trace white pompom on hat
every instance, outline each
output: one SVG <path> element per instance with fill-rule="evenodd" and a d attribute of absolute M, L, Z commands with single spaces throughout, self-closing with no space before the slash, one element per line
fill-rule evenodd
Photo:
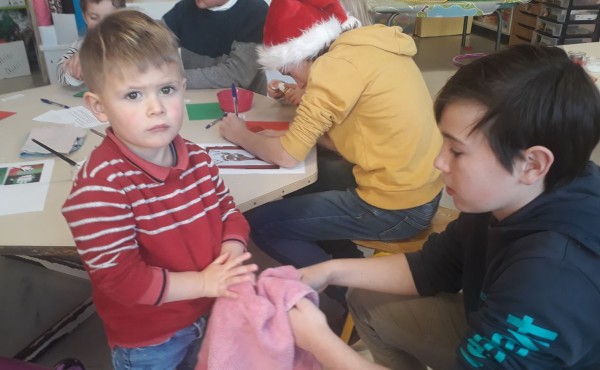
<path fill-rule="evenodd" d="M 258 62 L 268 69 L 280 70 L 285 67 L 297 65 L 305 60 L 314 58 L 322 50 L 327 47 L 344 31 L 357 27 L 361 24 L 356 18 L 347 15 L 338 0 L 273 0 L 269 8 L 265 23 L 263 36 L 264 44 L 258 47 Z"/>

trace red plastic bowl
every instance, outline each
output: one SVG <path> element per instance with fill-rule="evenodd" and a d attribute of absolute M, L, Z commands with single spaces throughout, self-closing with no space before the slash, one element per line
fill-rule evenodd
<path fill-rule="evenodd" d="M 241 88 L 237 88 L 238 106 L 238 113 L 244 112 L 250 110 L 252 106 L 254 92 Z M 224 112 L 234 113 L 235 111 L 233 100 L 230 88 L 219 92 L 217 94 L 218 101 L 221 108 Z"/>
<path fill-rule="evenodd" d="M 472 53 L 470 54 L 463 54 L 455 56 L 452 60 L 453 65 L 459 68 L 472 62 L 477 59 L 478 59 L 487 55 L 486 53 Z"/>

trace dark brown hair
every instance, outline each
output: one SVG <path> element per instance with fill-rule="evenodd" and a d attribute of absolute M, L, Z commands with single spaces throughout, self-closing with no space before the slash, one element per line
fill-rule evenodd
<path fill-rule="evenodd" d="M 487 112 L 479 122 L 474 125 L 472 132 L 479 129 L 486 136 L 492 150 L 502 165 L 512 174 L 514 160 L 520 157 L 523 150 L 538 145 L 548 148 L 556 157 L 545 179 L 545 190 L 550 190 L 574 179 L 583 169 L 600 138 L 600 93 L 590 77 L 581 66 L 570 61 L 564 50 L 556 47 L 548 47 L 525 44 L 514 46 L 482 58 L 460 68 L 441 90 L 434 104 L 435 117 L 439 122 L 446 105 L 463 100 L 481 103 L 487 108 Z"/>

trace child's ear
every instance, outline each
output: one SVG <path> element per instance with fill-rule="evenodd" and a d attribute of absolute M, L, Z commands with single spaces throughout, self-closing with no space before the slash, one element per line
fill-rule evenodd
<path fill-rule="evenodd" d="M 523 160 L 521 160 L 522 172 L 519 178 L 521 182 L 527 185 L 531 185 L 539 181 L 543 181 L 551 166 L 554 161 L 554 155 L 549 149 L 543 146 L 534 146 L 527 149 L 523 152 Z"/>
<path fill-rule="evenodd" d="M 87 106 L 97 119 L 102 122 L 107 122 L 108 118 L 105 113 L 103 105 L 101 99 L 96 93 L 86 92 L 83 97 L 85 102 Z"/>

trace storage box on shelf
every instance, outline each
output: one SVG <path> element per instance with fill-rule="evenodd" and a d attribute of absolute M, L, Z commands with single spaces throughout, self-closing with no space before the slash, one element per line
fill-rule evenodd
<path fill-rule="evenodd" d="M 454 35 L 460 35 L 463 31 L 464 18 L 462 17 L 445 18 L 425 17 L 418 17 L 416 21 L 416 27 L 414 33 L 415 36 L 422 37 L 432 37 Z M 466 34 L 471 33 L 472 17 L 469 17 L 467 27 Z"/>
<path fill-rule="evenodd" d="M 587 42 L 598 41 L 600 35 L 599 18 L 600 6 L 596 0 L 544 0 L 535 26 L 535 31 L 532 36 L 531 42 L 546 45 L 558 45 L 582 43 Z"/>
<path fill-rule="evenodd" d="M 532 38 L 536 25 L 537 17 L 541 10 L 541 3 L 534 1 L 529 3 L 520 5 L 516 7 L 513 13 L 510 36 L 509 41 L 509 45 L 524 43 L 531 43 Z"/>

